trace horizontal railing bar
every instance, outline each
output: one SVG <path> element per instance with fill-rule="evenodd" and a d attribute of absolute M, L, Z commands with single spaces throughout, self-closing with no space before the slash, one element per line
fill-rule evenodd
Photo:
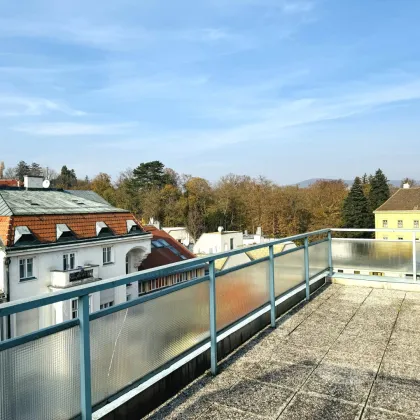
<path fill-rule="evenodd" d="M 189 287 L 196 285 L 209 280 L 209 276 L 207 275 L 202 277 L 182 282 L 175 285 L 169 286 L 144 295 L 134 299 L 122 303 L 90 314 L 90 319 L 91 321 L 108 315 L 152 300 L 183 289 Z"/>
<path fill-rule="evenodd" d="M 39 330 L 17 337 L 5 340 L 0 342 L 0 351 L 2 351 L 21 345 L 28 343 L 35 340 L 40 339 L 53 334 L 69 329 L 78 325 L 80 320 L 76 319 L 71 319 L 58 324 L 43 328 Z"/>
<path fill-rule="evenodd" d="M 344 238 L 332 237 L 332 241 L 336 242 L 339 241 L 354 241 L 369 242 L 380 243 L 378 244 L 387 243 L 397 243 L 406 242 L 413 243 L 413 240 L 405 239 L 385 239 L 377 238 L 379 239 L 373 238 L 359 238 L 355 237 L 349 238 Z M 416 240 L 417 244 L 420 240 Z"/>
<path fill-rule="evenodd" d="M 275 245 L 325 233 L 329 233 L 330 229 L 325 229 L 297 235 L 247 247 L 215 254 L 208 256 L 178 262 L 166 265 L 162 267 L 149 269 L 130 274 L 79 286 L 72 287 L 71 290 L 65 290 L 54 292 L 14 301 L 3 304 L 0 308 L 0 317 L 23 311 L 37 308 L 43 306 L 97 292 L 125 285 L 137 281 L 141 282 L 155 279 L 161 277 L 165 277 L 172 274 L 178 270 L 182 270 L 186 271 L 200 264 L 235 255 Z"/>
<path fill-rule="evenodd" d="M 393 228 L 394 229 L 386 228 L 372 228 L 368 229 L 360 228 L 331 228 L 330 230 L 334 232 L 416 232 L 420 233 L 420 229 L 413 229 Z"/>
<path fill-rule="evenodd" d="M 226 269 L 216 272 L 216 277 L 218 277 L 223 276 L 232 272 L 236 271 L 255 265 L 259 263 L 264 262 L 269 260 L 269 256 L 254 260 Z"/>

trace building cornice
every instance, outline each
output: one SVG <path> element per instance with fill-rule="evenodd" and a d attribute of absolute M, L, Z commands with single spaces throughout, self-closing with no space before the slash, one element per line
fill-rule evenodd
<path fill-rule="evenodd" d="M 3 249 L 7 256 L 18 256 L 30 254 L 32 255 L 37 254 L 41 254 L 46 252 L 66 250 L 78 248 L 85 248 L 97 245 L 111 245 L 121 243 L 140 242 L 149 241 L 153 238 L 151 234 L 143 234 L 141 235 L 116 237 L 98 238 L 89 239 L 57 244 L 58 243 L 48 244 L 44 244 L 26 248 L 7 248 Z"/>

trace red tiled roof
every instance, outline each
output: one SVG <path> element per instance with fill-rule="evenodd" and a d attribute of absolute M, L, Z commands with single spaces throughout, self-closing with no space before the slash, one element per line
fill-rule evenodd
<path fill-rule="evenodd" d="M 142 263 L 141 268 L 146 269 L 158 267 L 164 265 L 181 261 L 184 260 L 177 255 L 173 253 L 170 249 L 166 248 L 152 248 L 151 253 L 147 257 Z M 152 233 L 153 237 L 152 240 L 162 239 L 179 251 L 186 259 L 197 258 L 194 254 L 164 231 L 160 230 L 153 226 L 147 225 L 142 228 L 147 232 Z"/>
<path fill-rule="evenodd" d="M 11 235 L 11 227 L 12 217 L 6 216 L 0 216 L 0 241 L 5 245 L 7 245 L 9 236 Z"/>
<path fill-rule="evenodd" d="M 51 243 L 56 242 L 56 224 L 66 224 L 74 233 L 78 239 L 87 239 L 97 237 L 96 230 L 96 222 L 103 221 L 117 235 L 123 235 L 127 234 L 127 220 L 135 220 L 140 226 L 140 224 L 131 213 L 122 213 L 117 213 L 72 214 L 62 215 L 7 216 L 0 218 L 0 237 L 5 245 L 9 246 L 13 246 L 14 240 L 14 231 L 17 226 L 27 226 L 36 238 L 42 243 Z"/>
<path fill-rule="evenodd" d="M 17 187 L 19 186 L 19 182 L 18 180 L 10 179 L 0 179 L 0 187 L 2 186 L 13 187 Z"/>

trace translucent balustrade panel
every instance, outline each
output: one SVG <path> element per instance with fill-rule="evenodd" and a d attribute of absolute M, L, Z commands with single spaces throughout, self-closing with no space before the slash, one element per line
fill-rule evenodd
<path fill-rule="evenodd" d="M 207 281 L 157 298 L 95 320 L 91 322 L 92 395 L 93 404 L 100 402 L 124 388 L 128 385 L 142 378 L 209 337 L 209 285 Z"/>
<path fill-rule="evenodd" d="M 0 420 L 68 420 L 80 414 L 80 383 L 79 330 L 77 326 L 72 328 L 10 349 L 0 351 Z"/>
<path fill-rule="evenodd" d="M 401 241 L 349 239 L 334 239 L 332 246 L 333 265 L 334 270 L 341 269 L 348 269 L 358 271 L 381 272 L 413 273 L 412 250 L 412 242 Z"/>
<path fill-rule="evenodd" d="M 325 241 L 327 242 L 319 243 L 309 247 L 309 274 L 310 278 L 314 277 L 321 272 L 327 269 L 329 264 L 328 262 L 329 246 L 329 242 Z"/>
<path fill-rule="evenodd" d="M 217 319 L 217 329 L 218 331 L 232 324 L 269 301 L 269 261 L 265 261 L 221 276 L 216 278 L 216 297 Z"/>
<path fill-rule="evenodd" d="M 300 250 L 277 257 L 274 260 L 275 295 L 278 296 L 301 284 L 305 281 L 304 258 L 304 250 L 300 248 Z"/>

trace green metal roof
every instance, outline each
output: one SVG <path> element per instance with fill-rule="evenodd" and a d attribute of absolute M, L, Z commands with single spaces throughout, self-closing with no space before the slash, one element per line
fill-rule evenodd
<path fill-rule="evenodd" d="M 24 190 L 0 189 L 0 216 L 27 215 L 52 214 L 70 214 L 93 213 L 122 212 L 126 212 L 126 210 L 116 208 L 107 203 L 87 199 L 78 195 L 71 194 L 65 191 L 49 190 Z"/>

